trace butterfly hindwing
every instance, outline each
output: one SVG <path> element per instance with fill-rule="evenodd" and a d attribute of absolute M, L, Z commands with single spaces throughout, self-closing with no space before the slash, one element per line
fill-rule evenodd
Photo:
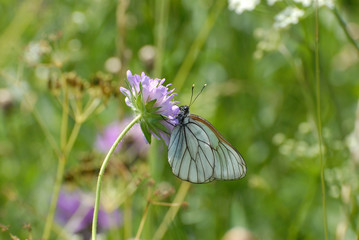
<path fill-rule="evenodd" d="M 244 160 L 240 153 L 226 140 L 224 138 L 213 125 L 206 120 L 196 115 L 191 114 L 191 118 L 199 124 L 210 134 L 211 138 L 211 145 L 214 149 L 215 157 L 215 165 L 213 178 L 223 180 L 232 180 L 241 178 L 245 176 L 246 172 L 246 168 Z"/>
<path fill-rule="evenodd" d="M 241 155 L 225 142 L 220 142 L 216 152 L 215 153 L 216 165 L 213 178 L 217 179 L 226 180 L 232 180 L 241 178 L 245 176 L 246 170 L 245 164 L 243 159 Z"/>
<path fill-rule="evenodd" d="M 174 174 L 181 179 L 195 183 L 202 183 L 209 182 L 215 179 L 230 180 L 241 178 L 245 175 L 246 169 L 244 161 L 242 157 L 236 149 L 228 143 L 210 123 L 201 117 L 194 115 L 190 115 L 185 118 L 183 123 L 175 126 L 172 132 L 169 147 L 168 157 L 170 165 Z"/>

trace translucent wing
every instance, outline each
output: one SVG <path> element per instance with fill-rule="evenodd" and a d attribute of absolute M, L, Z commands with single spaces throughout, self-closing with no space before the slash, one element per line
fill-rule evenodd
<path fill-rule="evenodd" d="M 175 126 L 171 135 L 168 156 L 170 165 L 174 174 L 181 179 L 195 183 L 203 183 L 211 181 L 215 179 L 228 180 L 238 179 L 244 177 L 246 173 L 246 168 L 244 160 L 237 150 L 221 136 L 219 132 L 206 120 L 196 115 L 189 115 L 183 124 Z"/>
<path fill-rule="evenodd" d="M 209 181 L 212 177 L 214 173 L 214 166 L 215 156 L 212 148 L 210 144 L 210 140 L 205 131 L 201 127 L 194 123 L 189 123 L 184 125 L 178 125 L 173 129 L 169 145 L 168 157 L 170 165 L 174 174 L 183 180 L 195 183 L 201 183 Z"/>

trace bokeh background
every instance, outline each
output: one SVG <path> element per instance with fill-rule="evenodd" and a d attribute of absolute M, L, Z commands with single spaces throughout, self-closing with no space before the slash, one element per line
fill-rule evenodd
<path fill-rule="evenodd" d="M 50 239 L 88 239 L 91 226 L 91 215 L 97 176 L 100 165 L 113 141 L 133 116 L 119 91 L 119 86 L 125 86 L 126 70 L 139 74 L 143 72 L 154 78 L 164 78 L 176 89 L 178 104 L 189 104 L 192 83 L 197 93 L 205 82 L 208 86 L 191 107 L 191 112 L 208 119 L 244 156 L 247 166 L 247 177 L 237 181 L 218 181 L 206 184 L 190 185 L 188 191 L 183 191 L 183 183 L 173 175 L 167 161 L 167 146 L 156 139 L 149 147 L 138 128 L 131 131 L 112 158 L 106 172 L 102 189 L 100 235 L 105 239 L 129 239 L 139 235 L 143 239 L 322 239 L 328 235 L 330 239 L 359 239 L 359 190 L 358 186 L 359 142 L 359 61 L 359 2 L 354 0 L 321 1 L 318 19 L 311 1 L 267 1 L 177 0 L 131 1 L 127 0 L 65 1 L 30 0 L 18 1 L 0 0 L 0 239 L 40 239 L 44 232 L 57 174 L 63 179 L 54 224 L 51 228 Z M 179 204 L 178 212 L 172 221 L 164 217 Z M 183 197 L 185 202 L 176 203 L 176 197 Z M 314 43 L 319 36 L 319 45 Z"/>

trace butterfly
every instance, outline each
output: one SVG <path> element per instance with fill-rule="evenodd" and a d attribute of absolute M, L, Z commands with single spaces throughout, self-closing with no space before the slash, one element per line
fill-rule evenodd
<path fill-rule="evenodd" d="M 243 178 L 246 173 L 246 165 L 242 156 L 218 131 L 213 125 L 203 118 L 194 114 L 190 114 L 189 107 L 197 98 L 206 85 L 205 85 L 192 103 L 193 90 L 194 86 L 192 86 L 192 94 L 189 106 L 186 105 L 180 107 L 180 111 L 177 116 L 178 124 L 174 126 L 170 138 L 170 142 L 168 146 L 168 160 L 174 174 L 180 179 L 194 183 L 206 183 L 215 180 L 233 180 Z"/>

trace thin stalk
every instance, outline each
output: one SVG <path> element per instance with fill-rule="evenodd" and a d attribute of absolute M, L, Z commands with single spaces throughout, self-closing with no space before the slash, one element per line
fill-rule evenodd
<path fill-rule="evenodd" d="M 156 52 L 154 68 L 154 75 L 157 76 L 161 76 L 162 72 L 162 68 L 163 54 L 165 48 L 167 35 L 166 36 L 166 31 L 168 23 L 169 6 L 170 2 L 166 0 L 157 0 L 156 3 L 156 15 L 158 18 L 156 17 Z"/>
<path fill-rule="evenodd" d="M 179 91 L 183 86 L 191 68 L 193 65 L 209 34 L 215 22 L 226 4 L 226 1 L 222 0 L 217 0 L 204 24 L 192 45 L 191 46 L 174 80 L 176 91 Z"/>
<path fill-rule="evenodd" d="M 2 30 L 0 37 L 0 66 L 2 66 L 13 53 L 20 54 L 20 51 L 22 42 L 21 41 L 25 31 L 32 25 L 34 20 L 36 19 L 40 13 L 42 17 L 46 15 L 41 12 L 42 6 L 42 0 L 25 0 L 17 3 L 16 7 L 15 14 L 10 23 L 5 25 L 6 28 Z"/>
<path fill-rule="evenodd" d="M 118 74 L 118 76 L 122 76 L 124 75 L 127 68 L 126 46 L 126 36 L 127 16 L 126 12 L 129 6 L 130 2 L 129 0 L 118 0 L 117 2 L 116 15 L 116 21 L 117 31 L 116 42 L 117 54 L 120 59 L 122 66 Z"/>
<path fill-rule="evenodd" d="M 183 181 L 177 193 L 173 202 L 173 204 L 167 212 L 162 222 L 156 232 L 153 238 L 153 239 L 157 240 L 158 239 L 163 239 L 164 236 L 170 224 L 173 220 L 177 214 L 177 213 L 183 202 L 191 185 L 191 183 L 184 181 Z"/>
<path fill-rule="evenodd" d="M 54 216 L 57 204 L 59 194 L 63 177 L 65 167 L 66 163 L 66 159 L 64 155 L 62 155 L 59 160 L 57 169 L 56 178 L 52 195 L 49 212 L 46 219 L 45 224 L 44 233 L 43 231 L 42 239 L 47 240 L 50 236 L 53 223 Z"/>
<path fill-rule="evenodd" d="M 83 121 L 82 122 L 86 119 L 97 109 L 101 102 L 101 99 L 100 98 L 96 98 L 87 106 L 86 106 L 84 111 L 80 116 L 80 117 L 79 121 Z"/>
<path fill-rule="evenodd" d="M 132 213 L 131 209 L 132 205 L 132 198 L 127 198 L 125 202 L 124 203 L 124 220 L 125 218 L 124 225 L 124 239 L 130 239 L 132 235 Z"/>
<path fill-rule="evenodd" d="M 351 42 L 358 52 L 359 54 L 359 45 L 351 35 L 349 32 L 347 25 L 344 19 L 340 14 L 337 8 L 334 8 L 333 11 L 339 23 L 348 39 Z"/>
<path fill-rule="evenodd" d="M 65 156 L 68 156 L 74 144 L 80 130 L 82 123 L 83 122 L 76 121 L 71 133 L 68 141 L 65 148 L 64 152 Z"/>
<path fill-rule="evenodd" d="M 68 93 L 67 84 L 65 79 L 63 79 L 63 83 L 64 99 L 62 117 L 61 123 L 60 142 L 60 146 L 62 152 L 65 149 L 67 136 L 68 122 L 69 104 Z"/>
<path fill-rule="evenodd" d="M 141 220 L 138 230 L 136 235 L 135 240 L 140 240 L 140 237 L 143 230 L 144 225 L 148 214 L 148 212 L 150 205 L 150 199 L 148 199 L 144 210 L 144 213 Z"/>
<path fill-rule="evenodd" d="M 127 132 L 131 129 L 133 125 L 139 121 L 141 119 L 142 115 L 138 115 L 135 119 L 133 119 L 131 123 L 123 130 L 112 146 L 105 158 L 102 164 L 98 177 L 96 191 L 95 203 L 94 210 L 92 228 L 92 240 L 96 240 L 97 228 L 97 223 L 99 207 L 101 190 L 102 180 L 105 170 L 111 156 L 119 143 L 123 138 Z"/>
<path fill-rule="evenodd" d="M 152 205 L 165 206 L 169 207 L 176 206 L 180 206 L 178 207 L 182 206 L 182 203 L 174 203 L 162 202 L 152 201 L 152 203 L 151 201 Z"/>
<path fill-rule="evenodd" d="M 319 143 L 320 155 L 320 169 L 321 183 L 322 203 L 323 217 L 324 231 L 325 239 L 327 240 L 328 238 L 327 221 L 326 202 L 325 179 L 324 171 L 325 163 L 323 157 L 322 129 L 321 122 L 321 110 L 320 92 L 321 94 L 320 87 L 320 79 L 319 56 L 319 11 L 318 0 L 316 0 L 315 13 L 315 70 L 316 84 L 316 88 L 317 122 L 317 130 Z"/>
<path fill-rule="evenodd" d="M 67 134 L 68 124 L 68 118 L 69 108 L 67 84 L 65 78 L 63 85 L 64 93 L 64 102 L 63 106 L 61 126 L 60 135 L 60 151 L 62 152 L 59 159 L 55 182 L 51 200 L 50 207 L 45 225 L 43 233 L 42 239 L 46 240 L 50 237 L 52 225 L 53 225 L 53 220 L 56 209 L 59 193 L 62 182 L 65 167 L 66 163 L 66 158 L 65 151 Z"/>

